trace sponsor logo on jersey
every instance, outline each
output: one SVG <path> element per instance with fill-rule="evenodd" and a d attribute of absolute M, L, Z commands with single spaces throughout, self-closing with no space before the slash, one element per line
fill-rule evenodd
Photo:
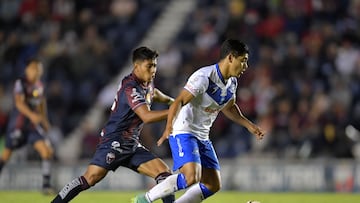
<path fill-rule="evenodd" d="M 107 153 L 106 159 L 106 163 L 109 164 L 111 164 L 115 159 L 115 154 L 112 152 L 108 152 L 110 153 Z"/>
<path fill-rule="evenodd" d="M 112 149 L 117 151 L 121 153 L 122 151 L 120 148 L 120 143 L 117 141 L 113 141 L 111 145 L 111 147 Z"/>
<path fill-rule="evenodd" d="M 139 101 L 143 100 L 143 98 L 141 94 L 141 93 L 138 92 L 136 88 L 133 88 L 132 91 L 131 96 L 133 99 L 132 98 L 132 103 L 137 103 L 135 102 Z"/>

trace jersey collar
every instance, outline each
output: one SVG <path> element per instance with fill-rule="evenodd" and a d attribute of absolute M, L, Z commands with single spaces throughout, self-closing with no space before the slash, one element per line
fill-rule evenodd
<path fill-rule="evenodd" d="M 218 76 L 225 86 L 225 84 L 226 84 L 224 79 L 220 71 L 219 66 L 220 65 L 216 64 L 216 68 Z"/>
<path fill-rule="evenodd" d="M 131 73 L 131 74 L 135 81 L 139 84 L 144 88 L 148 88 L 150 84 L 149 82 L 147 85 L 143 82 L 143 81 L 138 78 L 134 72 Z"/>

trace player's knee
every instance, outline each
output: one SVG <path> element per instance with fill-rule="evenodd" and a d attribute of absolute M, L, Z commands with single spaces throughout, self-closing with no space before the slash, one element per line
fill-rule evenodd
<path fill-rule="evenodd" d="M 84 176 L 87 181 L 88 185 L 92 187 L 93 186 L 97 183 L 97 179 L 95 175 L 84 175 Z"/>
<path fill-rule="evenodd" d="M 183 175 L 185 175 L 186 182 L 188 186 L 192 185 L 200 181 L 200 175 L 195 173 L 188 173 Z"/>
<path fill-rule="evenodd" d="M 155 176 L 155 180 L 157 184 L 161 182 L 167 178 L 169 176 L 173 174 L 169 172 L 163 172 L 159 174 L 158 174 L 156 178 Z"/>
<path fill-rule="evenodd" d="M 215 182 L 208 183 L 204 183 L 204 184 L 206 187 L 207 188 L 213 193 L 214 193 L 218 192 L 221 188 L 222 186 L 221 182 L 217 181 L 213 181 Z"/>
<path fill-rule="evenodd" d="M 53 153 L 49 150 L 45 150 L 40 153 L 40 154 L 42 158 L 42 159 L 47 160 L 52 159 L 53 155 Z"/>
<path fill-rule="evenodd" d="M 213 184 L 208 188 L 214 193 L 218 192 L 221 188 L 222 187 L 221 183 L 217 183 Z"/>
<path fill-rule="evenodd" d="M 103 177 L 97 174 L 93 173 L 89 174 L 90 173 L 86 173 L 83 175 L 86 180 L 88 184 L 88 185 L 92 187 L 93 186 L 100 181 Z"/>
<path fill-rule="evenodd" d="M 5 164 L 8 162 L 9 158 L 10 157 L 1 157 L 0 159 L 0 163 Z"/>
<path fill-rule="evenodd" d="M 51 152 L 46 152 L 44 158 L 47 159 L 52 159 L 53 155 Z"/>

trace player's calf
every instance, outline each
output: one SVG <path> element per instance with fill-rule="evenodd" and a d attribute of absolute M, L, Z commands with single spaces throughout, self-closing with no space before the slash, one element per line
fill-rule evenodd
<path fill-rule="evenodd" d="M 187 190 L 180 198 L 176 200 L 176 203 L 190 203 L 188 202 L 195 203 L 199 203 L 203 201 L 205 199 L 213 195 L 215 192 L 210 191 L 205 185 L 201 183 L 198 183 L 193 185 L 189 188 Z"/>
<path fill-rule="evenodd" d="M 186 182 L 185 176 L 181 173 L 179 174 L 174 174 L 169 176 L 164 180 L 156 185 L 144 195 L 140 196 L 137 197 L 135 202 L 140 203 L 142 203 L 144 198 L 145 198 L 147 202 L 152 202 L 156 200 L 170 195 L 179 190 L 185 189 L 187 187 Z"/>
<path fill-rule="evenodd" d="M 160 173 L 155 179 L 157 184 L 158 184 L 164 181 L 167 177 L 172 175 L 171 173 L 167 172 L 162 172 L 164 173 Z M 163 203 L 173 203 L 175 200 L 175 195 L 176 194 L 172 193 L 171 194 L 167 196 L 162 198 Z"/>
<path fill-rule="evenodd" d="M 89 188 L 90 186 L 87 181 L 83 176 L 81 176 L 73 180 L 64 186 L 64 187 L 58 194 L 52 202 L 53 203 L 66 203 L 73 199 L 76 196 L 81 192 Z"/>

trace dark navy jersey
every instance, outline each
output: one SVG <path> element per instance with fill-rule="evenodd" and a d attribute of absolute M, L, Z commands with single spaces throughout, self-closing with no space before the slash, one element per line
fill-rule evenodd
<path fill-rule="evenodd" d="M 30 83 L 25 79 L 21 78 L 22 79 L 17 79 L 14 86 L 13 94 L 16 95 L 24 95 L 25 99 L 25 102 L 32 111 L 39 112 L 40 106 L 42 102 L 44 95 L 44 88 L 43 84 L 39 81 L 34 84 Z M 28 127 L 33 127 L 30 121 L 30 120 L 17 110 L 16 106 L 14 104 L 13 110 L 10 116 L 9 125 L 9 129 L 20 129 Z"/>
<path fill-rule="evenodd" d="M 135 75 L 136 74 L 131 73 L 122 80 L 114 100 L 114 102 L 111 108 L 111 113 L 109 119 L 106 124 L 101 133 L 101 141 L 103 142 L 109 139 L 118 139 L 125 142 L 132 141 L 138 142 L 139 138 L 140 132 L 143 126 L 143 122 L 134 111 L 137 108 L 142 105 L 146 105 L 150 109 L 152 101 L 154 94 L 154 86 L 152 82 L 148 86 L 144 86 L 141 82 Z"/>

